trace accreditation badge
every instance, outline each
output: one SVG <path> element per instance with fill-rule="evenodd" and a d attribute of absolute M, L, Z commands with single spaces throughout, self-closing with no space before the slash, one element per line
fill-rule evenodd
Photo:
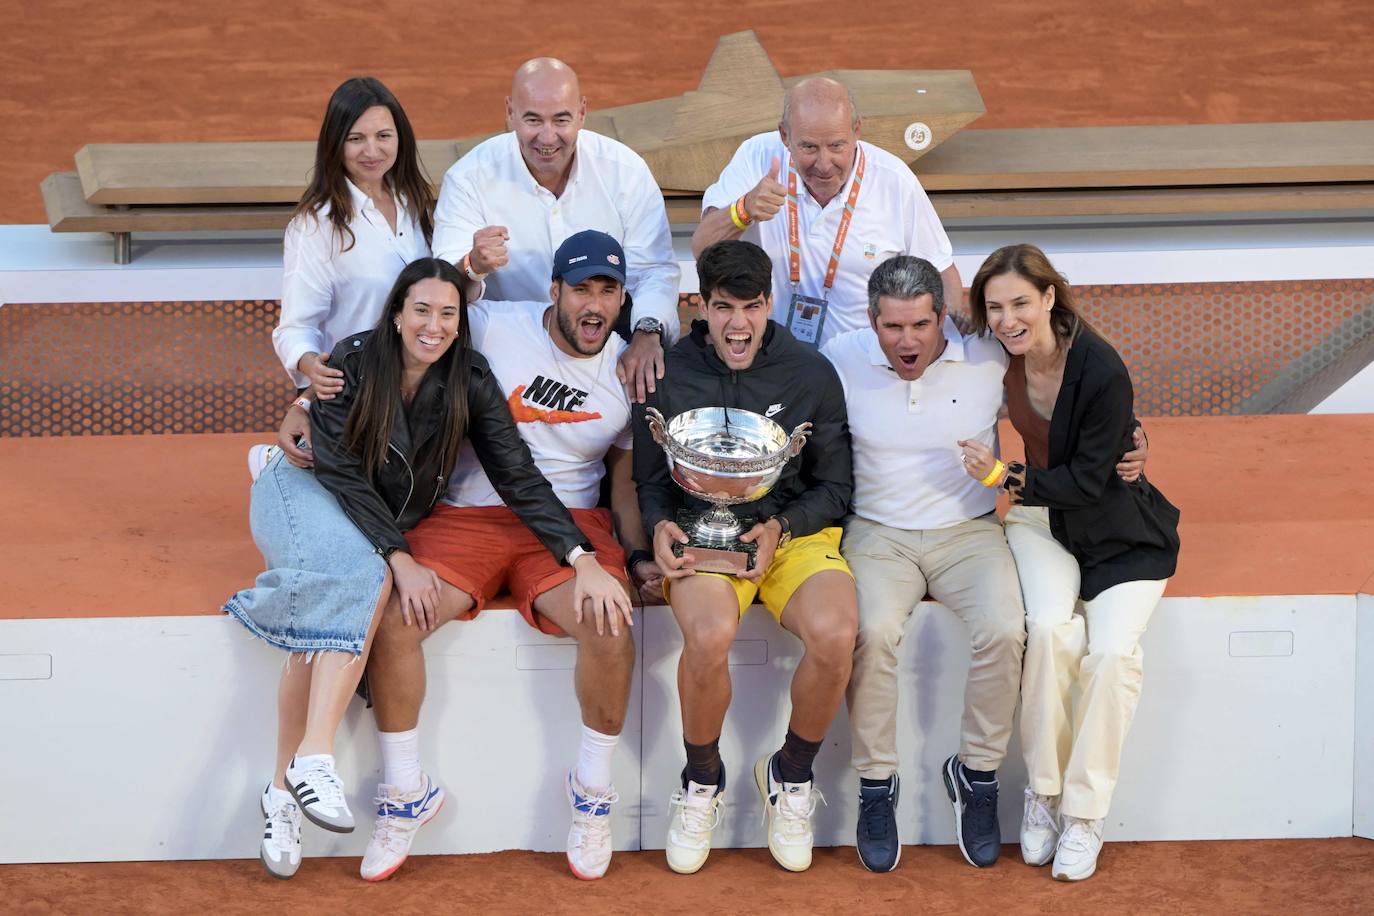
<path fill-rule="evenodd" d="M 798 341 L 816 346 L 820 337 L 826 315 L 828 304 L 826 300 L 802 295 L 793 291 L 789 309 L 787 325 L 789 330 Z"/>

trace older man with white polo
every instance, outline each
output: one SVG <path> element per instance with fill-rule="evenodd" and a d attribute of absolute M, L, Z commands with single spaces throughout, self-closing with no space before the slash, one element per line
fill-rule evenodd
<path fill-rule="evenodd" d="M 945 300 L 957 306 L 963 291 L 948 237 L 911 167 L 894 155 L 860 139 L 862 121 L 851 93 L 835 80 L 818 77 L 801 81 L 786 92 L 779 128 L 747 139 L 703 198 L 703 216 L 692 242 L 695 255 L 719 240 L 740 238 L 760 244 L 774 262 L 773 316 L 800 340 L 820 347 L 839 334 L 867 326 L 867 282 L 877 265 L 898 254 L 927 258 L 940 272 Z"/>

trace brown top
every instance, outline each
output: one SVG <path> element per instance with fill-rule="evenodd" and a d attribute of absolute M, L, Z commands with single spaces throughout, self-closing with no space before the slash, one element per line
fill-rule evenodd
<path fill-rule="evenodd" d="M 1039 414 L 1030 403 L 1025 372 L 1024 357 L 1011 356 L 1004 378 L 1009 420 L 1023 439 L 1027 466 L 1042 470 L 1048 468 L 1048 442 L 1051 422 Z"/>

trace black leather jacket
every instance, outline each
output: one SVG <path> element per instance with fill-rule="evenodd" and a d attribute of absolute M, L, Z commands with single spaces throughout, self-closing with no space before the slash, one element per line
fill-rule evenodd
<path fill-rule="evenodd" d="M 439 371 L 428 372 L 408 408 L 399 403 L 390 439 L 389 458 L 374 481 L 364 471 L 361 457 L 342 448 L 345 426 L 358 388 L 362 346 L 372 330 L 339 341 L 327 364 L 344 372 L 344 390 L 333 399 L 316 401 L 310 413 L 316 478 L 336 497 L 346 514 L 384 557 L 393 550 L 410 551 L 403 533 L 418 524 L 443 494 L 452 468 L 440 467 L 440 451 L 435 441 L 442 417 L 440 407 L 446 388 Z M 466 434 L 482 466 L 503 500 L 561 563 L 574 546 L 593 549 L 534 462 L 511 417 L 506 402 L 485 359 L 475 351 L 470 354 L 471 372 L 467 387 L 468 417 Z"/>

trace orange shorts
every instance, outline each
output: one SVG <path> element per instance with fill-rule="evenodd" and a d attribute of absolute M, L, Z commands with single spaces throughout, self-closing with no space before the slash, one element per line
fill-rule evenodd
<path fill-rule="evenodd" d="M 533 610 L 535 598 L 574 577 L 574 570 L 557 560 L 508 507 L 455 507 L 440 503 L 406 536 L 413 558 L 434 570 L 440 578 L 472 597 L 475 606 L 458 619 L 473 619 L 493 597 L 507 590 L 516 600 L 521 613 L 530 625 L 550 635 L 565 635 L 559 627 Z M 600 509 L 569 509 L 575 523 L 594 547 L 599 564 L 619 580 L 627 582 L 624 551 L 615 538 L 610 512 Z"/>

